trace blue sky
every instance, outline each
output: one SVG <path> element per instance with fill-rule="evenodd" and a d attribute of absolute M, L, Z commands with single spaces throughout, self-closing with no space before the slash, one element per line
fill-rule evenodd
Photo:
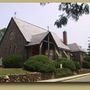
<path fill-rule="evenodd" d="M 81 17 L 80 18 L 78 22 L 74 21 L 75 20 L 70 19 L 68 24 L 65 27 L 61 28 L 58 29 L 55 25 L 54 27 L 54 22 L 57 20 L 59 15 L 60 15 L 60 11 L 58 11 L 58 7 L 59 3 L 50 3 L 45 6 L 40 6 L 40 4 L 38 3 L 0 3 L 0 29 L 4 27 L 8 27 L 7 26 L 12 16 L 13 18 L 14 16 L 14 12 L 16 12 L 16 17 L 31 23 L 44 28 L 47 29 L 47 26 L 49 26 L 49 30 L 55 32 L 62 40 L 62 33 L 64 30 L 67 31 L 68 37 L 68 43 L 76 43 L 83 47 L 83 48 L 87 49 L 88 45 L 88 37 L 90 37 L 90 15 L 84 15 Z"/>

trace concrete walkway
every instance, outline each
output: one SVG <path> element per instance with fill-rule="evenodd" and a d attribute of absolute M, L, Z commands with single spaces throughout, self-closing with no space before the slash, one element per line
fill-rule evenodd
<path fill-rule="evenodd" d="M 87 74 L 82 74 L 70 76 L 61 78 L 51 79 L 38 81 L 39 82 L 55 82 L 67 80 L 76 78 L 85 76 L 90 75 L 90 73 L 85 73 Z"/>

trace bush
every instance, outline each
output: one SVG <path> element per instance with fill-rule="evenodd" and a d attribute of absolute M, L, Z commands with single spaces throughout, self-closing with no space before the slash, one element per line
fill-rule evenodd
<path fill-rule="evenodd" d="M 84 68 L 90 69 L 90 56 L 87 56 L 84 58 L 83 67 Z"/>
<path fill-rule="evenodd" d="M 76 68 L 76 70 L 81 69 L 81 66 L 79 62 L 75 61 L 74 61 Z"/>
<path fill-rule="evenodd" d="M 61 68 L 63 69 L 57 68 L 55 71 L 55 75 L 57 78 L 60 77 L 72 75 L 72 71 L 70 69 L 66 68 Z"/>
<path fill-rule="evenodd" d="M 79 71 L 81 68 L 81 66 L 79 62 L 75 61 L 74 62 L 76 69 L 75 71 L 78 73 L 79 73 Z"/>
<path fill-rule="evenodd" d="M 2 60 L 4 61 L 2 62 L 4 67 L 7 68 L 20 68 L 22 66 L 23 62 L 23 60 L 21 56 L 16 55 L 13 55 L 9 56 Z"/>
<path fill-rule="evenodd" d="M 43 55 L 37 55 L 35 56 L 34 56 L 28 59 L 24 64 L 24 69 L 32 71 L 42 72 L 47 73 L 56 71 L 55 70 L 55 66 L 53 62 L 54 61 L 48 60 L 48 57 Z"/>
<path fill-rule="evenodd" d="M 90 56 L 87 56 L 83 59 L 86 61 L 90 62 Z"/>
<path fill-rule="evenodd" d="M 83 64 L 83 68 L 85 68 L 90 69 L 90 62 L 86 61 L 84 61 Z"/>
<path fill-rule="evenodd" d="M 61 59 L 63 60 L 58 60 L 55 64 L 56 68 L 60 68 L 60 65 L 61 63 L 63 68 L 67 68 L 71 70 L 71 71 L 75 71 L 76 69 L 75 63 L 71 60 L 65 59 Z"/>

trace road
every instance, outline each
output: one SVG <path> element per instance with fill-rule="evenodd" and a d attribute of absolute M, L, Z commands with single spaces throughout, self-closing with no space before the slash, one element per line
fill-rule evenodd
<path fill-rule="evenodd" d="M 90 82 L 90 75 L 86 75 L 88 76 L 84 76 L 72 79 L 68 80 L 61 81 L 64 82 Z"/>

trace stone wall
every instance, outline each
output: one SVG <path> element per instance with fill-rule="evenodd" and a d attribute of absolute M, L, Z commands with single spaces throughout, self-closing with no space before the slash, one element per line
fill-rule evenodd
<path fill-rule="evenodd" d="M 30 74 L 26 73 L 28 74 L 16 75 L 12 75 L 4 76 L 0 77 L 0 83 L 4 83 L 6 82 L 10 83 L 8 82 L 13 83 L 21 83 L 34 82 L 38 82 L 36 81 L 41 80 L 41 73 L 39 73 L 35 72 Z"/>
<path fill-rule="evenodd" d="M 24 74 L 12 75 L 0 76 L 0 83 L 23 83 L 36 82 L 40 80 L 45 80 L 55 78 L 54 73 L 41 73 L 37 72 L 33 72 L 29 74 L 29 73 Z"/>

